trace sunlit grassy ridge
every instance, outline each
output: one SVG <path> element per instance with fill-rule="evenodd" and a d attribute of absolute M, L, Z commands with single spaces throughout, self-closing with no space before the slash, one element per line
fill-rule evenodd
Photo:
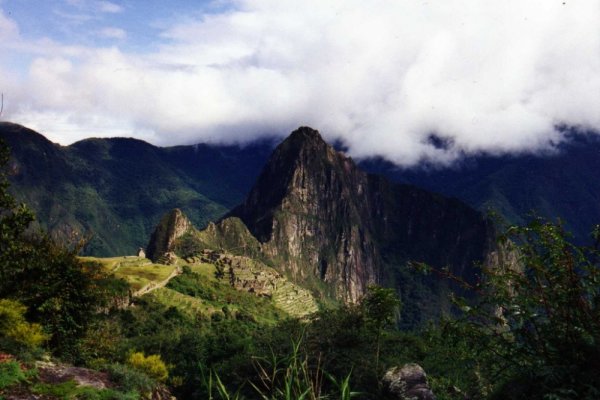
<path fill-rule="evenodd" d="M 83 257 L 82 260 L 89 262 L 98 262 L 108 271 L 114 274 L 116 278 L 121 278 L 127 281 L 133 290 L 137 291 L 151 284 L 159 284 L 167 279 L 176 269 L 176 265 L 169 265 L 155 264 L 146 258 L 129 256 L 127 257 L 98 258 L 92 257 Z"/>
<path fill-rule="evenodd" d="M 174 265 L 156 264 L 145 258 L 130 256 L 105 258 L 81 257 L 83 261 L 102 265 L 105 270 L 126 281 L 130 286 L 134 296 L 144 295 L 168 307 L 173 307 L 190 316 L 207 319 L 230 317 L 269 324 L 291 316 L 301 316 L 316 309 L 316 305 L 310 294 L 283 278 L 277 278 L 277 287 L 272 296 L 261 296 L 231 287 L 231 275 L 221 273 L 223 268 L 211 263 L 198 261 L 189 264 L 178 258 Z M 254 273 L 276 275 L 275 271 L 259 263 L 252 263 Z"/>

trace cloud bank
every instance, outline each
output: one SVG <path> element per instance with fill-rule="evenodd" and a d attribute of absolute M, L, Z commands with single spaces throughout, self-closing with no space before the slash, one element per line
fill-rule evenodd
<path fill-rule="evenodd" d="M 78 46 L 45 38 L 23 38 L 16 23 L 5 13 L 0 13 L 0 48 L 9 58 L 0 62 L 0 86 L 7 100 L 4 118 L 31 126 L 64 144 L 89 136 L 134 136 L 161 145 L 202 142 L 244 142 L 263 135 L 286 135 L 301 124 L 319 129 L 327 139 L 342 138 L 353 157 L 381 156 L 404 166 L 425 161 L 450 163 L 465 153 L 534 151 L 547 148 L 563 138 L 558 126 L 566 125 L 585 130 L 600 130 L 600 1 L 509 0 L 492 2 L 459 0 L 436 2 L 407 0 L 333 1 L 238 0 L 215 13 L 184 16 L 162 24 L 158 34 L 147 47 L 133 51 L 118 46 L 129 36 L 123 27 L 109 26 L 101 33 L 118 41 L 108 46 Z M 108 2 L 96 2 L 107 12 L 133 13 Z M 432 134 L 444 139 L 448 145 L 441 149 L 429 140 Z M 19 73 L 14 65 L 23 66 Z"/>

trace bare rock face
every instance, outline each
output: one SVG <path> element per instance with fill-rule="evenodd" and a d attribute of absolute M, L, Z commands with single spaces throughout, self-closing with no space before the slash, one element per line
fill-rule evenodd
<path fill-rule="evenodd" d="M 370 222 L 365 206 L 368 202 L 368 176 L 356 167 L 354 162 L 325 143 L 317 131 L 304 127 L 292 133 L 275 151 L 244 204 L 234 210 L 231 214 L 239 217 L 262 244 L 262 251 L 297 281 L 318 277 L 333 287 L 337 297 L 350 302 L 357 301 L 365 291 L 368 284 L 377 281 L 376 268 L 379 256 L 371 235 Z"/>
<path fill-rule="evenodd" d="M 386 398 L 396 400 L 435 400 L 435 396 L 428 386 L 426 374 L 422 367 L 417 364 L 407 364 L 402 367 L 395 367 L 388 370 L 385 374 L 382 380 L 383 391 Z"/>
<path fill-rule="evenodd" d="M 151 237 L 147 248 L 147 252 L 146 256 L 153 261 L 156 262 L 167 253 L 173 252 L 176 240 L 192 229 L 193 229 L 192 225 L 188 218 L 184 215 L 182 211 L 178 209 L 174 209 L 162 217 Z"/>
<path fill-rule="evenodd" d="M 219 222 L 210 224 L 202 231 L 196 231 L 180 210 L 174 210 L 163 218 L 153 234 L 147 249 L 147 256 L 155 262 L 167 253 L 180 250 L 182 257 L 189 257 L 205 248 L 261 260 L 296 283 L 306 286 L 323 297 L 334 297 L 348 303 L 358 302 L 372 283 L 394 287 L 402 294 L 405 305 L 412 301 L 415 310 L 427 303 L 422 301 L 418 304 L 409 296 L 413 279 L 406 264 L 413 261 L 425 263 L 439 269 L 445 269 L 469 282 L 477 280 L 476 262 L 499 262 L 505 255 L 501 252 L 492 253 L 494 233 L 491 225 L 480 213 L 458 200 L 445 197 L 412 186 L 392 183 L 381 177 L 362 172 L 351 159 L 327 144 L 314 129 L 303 127 L 295 131 L 276 148 L 244 203 L 234 209 Z M 431 288 L 430 304 L 441 304 L 445 288 L 432 279 L 419 285 Z M 412 314 L 420 315 L 419 309 Z"/>

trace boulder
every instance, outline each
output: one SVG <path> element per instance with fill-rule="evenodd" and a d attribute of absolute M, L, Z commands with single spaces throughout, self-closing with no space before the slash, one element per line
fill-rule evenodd
<path fill-rule="evenodd" d="M 435 396 L 428 386 L 426 374 L 422 367 L 417 364 L 406 364 L 401 367 L 393 367 L 386 372 L 382 380 L 382 389 L 387 398 L 396 400 L 435 400 Z"/>

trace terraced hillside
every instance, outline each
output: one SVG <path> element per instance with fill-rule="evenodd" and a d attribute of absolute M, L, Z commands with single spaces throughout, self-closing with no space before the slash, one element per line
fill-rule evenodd
<path fill-rule="evenodd" d="M 317 304 L 310 292 L 294 284 L 273 269 L 258 261 L 245 257 L 211 251 L 198 258 L 185 260 L 177 257 L 170 265 L 154 263 L 148 259 L 134 256 L 105 258 L 82 257 L 83 261 L 100 263 L 107 271 L 128 282 L 131 288 L 131 297 L 149 296 L 168 306 L 172 306 L 186 313 L 211 318 L 219 318 L 228 313 L 239 318 L 249 318 L 262 322 L 275 321 L 289 316 L 302 318 L 318 310 Z"/>

